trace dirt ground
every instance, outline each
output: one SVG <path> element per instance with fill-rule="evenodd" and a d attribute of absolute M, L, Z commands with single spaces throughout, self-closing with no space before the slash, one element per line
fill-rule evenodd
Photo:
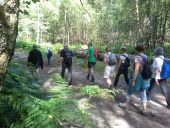
<path fill-rule="evenodd" d="M 153 91 L 153 96 L 152 100 L 148 103 L 148 108 L 149 114 L 145 115 L 142 115 L 139 111 L 140 102 L 138 93 L 134 94 L 133 97 L 133 103 L 129 105 L 126 109 L 121 108 L 118 106 L 119 102 L 123 100 L 125 95 L 126 94 L 122 93 L 117 96 L 116 97 L 114 101 L 110 98 L 106 99 L 100 98 L 91 98 L 90 103 L 95 107 L 93 107 L 88 110 L 91 114 L 90 119 L 97 124 L 97 128 L 149 128 L 153 127 L 158 128 L 170 128 L 170 109 L 167 109 L 165 99 L 161 92 L 159 87 L 155 87 Z M 92 83 L 87 80 L 86 81 L 86 77 L 87 71 L 82 70 L 78 65 L 80 65 L 75 63 L 73 66 L 73 86 L 71 87 L 75 88 L 78 86 L 82 86 L 85 84 L 92 84 Z M 55 60 L 49 67 L 45 59 L 44 69 L 40 71 L 40 78 L 47 82 L 45 82 L 44 86 L 52 86 L 50 82 L 48 79 L 49 75 L 58 72 L 60 72 L 61 68 L 61 66 L 58 67 Z M 101 87 L 107 87 L 104 85 L 106 85 L 103 78 L 102 79 L 102 74 L 95 71 L 95 82 L 94 84 L 98 84 Z M 16 59 L 26 59 L 28 55 L 26 54 L 21 53 L 20 51 L 16 51 L 14 57 Z M 123 89 L 125 93 L 126 91 L 126 86 L 124 80 L 120 79 L 119 81 L 118 88 L 119 88 Z M 66 79 L 67 77 L 67 71 L 66 73 Z"/>

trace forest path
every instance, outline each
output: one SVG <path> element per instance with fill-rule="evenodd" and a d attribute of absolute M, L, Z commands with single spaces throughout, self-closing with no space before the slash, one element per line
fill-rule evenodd
<path fill-rule="evenodd" d="M 139 113 L 138 109 L 140 105 L 140 102 L 137 94 L 133 95 L 133 105 L 130 105 L 125 109 L 120 108 L 118 105 L 119 102 L 124 99 L 124 96 L 121 92 L 120 94 L 116 96 L 114 102 L 112 98 L 105 99 L 101 98 L 92 98 L 89 103 L 93 105 L 93 107 L 88 110 L 91 114 L 90 117 L 92 121 L 96 123 L 97 127 L 98 128 L 148 128 L 152 127 L 159 128 L 169 128 L 170 126 L 170 110 L 165 107 L 166 103 L 165 104 L 165 99 L 162 95 L 159 87 L 155 87 L 153 91 L 153 101 L 149 102 L 148 103 L 148 107 L 149 111 L 152 111 L 152 114 L 143 115 Z M 87 71 L 80 68 L 80 64 L 76 62 L 73 66 L 73 88 L 77 88 L 77 87 L 89 84 L 93 84 L 98 85 L 101 87 L 106 87 L 101 73 L 98 73 L 98 71 L 95 71 L 95 83 L 92 83 L 87 80 L 86 79 Z M 40 74 L 39 77 L 46 83 L 43 85 L 47 87 L 52 86 L 49 80 L 48 79 L 51 74 L 62 71 L 61 70 L 61 66 L 58 67 L 56 63 L 57 63 L 54 58 L 52 65 L 47 65 L 47 60 L 44 60 L 45 64 L 44 65 L 44 69 L 40 70 Z M 22 59 L 26 60 L 28 55 L 28 54 L 20 52 L 21 51 L 16 51 L 14 57 L 16 59 Z M 118 88 L 121 86 L 124 86 L 120 88 L 123 89 L 126 93 L 126 89 L 125 82 L 120 79 L 119 81 Z M 75 92 L 75 97 L 79 99 L 84 99 L 84 97 L 80 96 L 80 98 L 78 92 Z M 66 73 L 66 79 L 67 77 L 67 71 Z"/>

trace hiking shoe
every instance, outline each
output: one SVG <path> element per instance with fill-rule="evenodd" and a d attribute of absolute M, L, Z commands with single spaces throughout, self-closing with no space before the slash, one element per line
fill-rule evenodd
<path fill-rule="evenodd" d="M 170 105 L 168 105 L 167 108 L 170 109 Z"/>
<path fill-rule="evenodd" d="M 94 82 L 95 80 L 94 81 L 94 76 L 92 76 L 92 80 L 91 78 L 90 82 Z"/>
<path fill-rule="evenodd" d="M 89 80 L 90 79 L 90 75 L 87 75 L 86 79 Z"/>
<path fill-rule="evenodd" d="M 126 108 L 127 104 L 126 106 L 126 103 L 119 103 L 119 107 L 124 108 Z"/>
<path fill-rule="evenodd" d="M 110 90 L 114 89 L 112 87 L 114 86 L 110 85 L 109 87 L 109 91 Z"/>
<path fill-rule="evenodd" d="M 90 82 L 94 82 L 96 80 L 92 79 L 91 78 Z"/>
<path fill-rule="evenodd" d="M 68 84 L 68 85 L 72 85 L 72 81 L 71 80 Z"/>

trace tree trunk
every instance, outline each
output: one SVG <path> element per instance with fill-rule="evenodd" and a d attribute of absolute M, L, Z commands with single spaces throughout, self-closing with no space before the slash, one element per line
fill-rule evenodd
<path fill-rule="evenodd" d="M 166 9 L 165 13 L 164 20 L 162 28 L 161 42 L 162 47 L 164 47 L 164 43 L 163 43 L 165 38 L 166 30 L 166 26 L 168 15 L 169 9 Z"/>
<path fill-rule="evenodd" d="M 16 39 L 18 31 L 18 23 L 19 5 L 19 0 L 5 0 L 2 2 L 1 0 L 0 7 L 0 87 L 2 87 L 5 77 L 7 71 L 7 67 L 14 53 Z"/>

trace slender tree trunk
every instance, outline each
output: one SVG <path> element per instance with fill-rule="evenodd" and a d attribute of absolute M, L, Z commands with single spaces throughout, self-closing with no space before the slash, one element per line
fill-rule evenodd
<path fill-rule="evenodd" d="M 138 37 L 137 36 L 138 39 L 136 40 L 139 40 L 141 36 L 141 31 L 140 24 L 139 11 L 139 0 L 136 0 L 136 15 L 138 28 L 138 35 L 137 33 Z"/>
<path fill-rule="evenodd" d="M 166 7 L 165 8 L 166 11 L 165 11 L 165 17 L 164 17 L 163 26 L 162 26 L 161 45 L 164 46 L 164 43 L 163 43 L 165 38 L 165 34 L 166 34 L 166 23 L 167 23 L 168 13 L 169 12 L 169 9 L 166 9 Z M 166 5 L 165 5 L 166 6 Z"/>
<path fill-rule="evenodd" d="M 18 23 L 19 5 L 19 0 L 3 0 L 5 1 L 1 1 L 0 6 L 0 87 L 2 87 L 5 77 L 7 71 L 7 67 L 14 53 L 16 39 L 18 31 Z"/>
<path fill-rule="evenodd" d="M 39 7 L 39 3 L 38 5 L 38 9 L 37 18 L 38 16 L 37 23 L 37 29 L 36 42 L 38 44 L 40 40 L 40 16 Z"/>

